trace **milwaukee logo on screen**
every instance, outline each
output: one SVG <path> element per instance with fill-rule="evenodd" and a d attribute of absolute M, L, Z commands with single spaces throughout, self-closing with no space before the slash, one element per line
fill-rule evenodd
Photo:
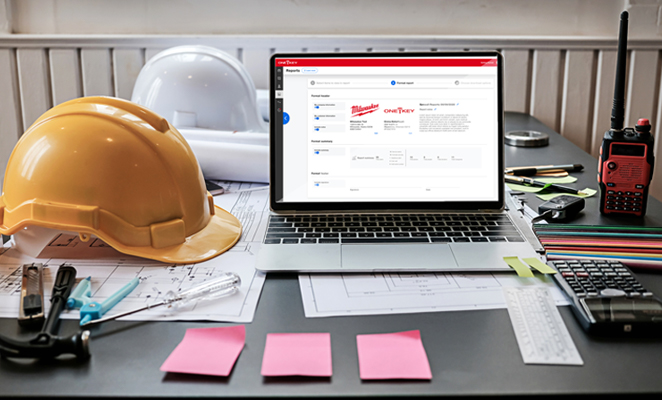
<path fill-rule="evenodd" d="M 379 108 L 379 104 L 371 104 L 368 106 L 352 106 L 351 109 L 352 117 L 356 117 L 371 113 L 377 111 Z"/>

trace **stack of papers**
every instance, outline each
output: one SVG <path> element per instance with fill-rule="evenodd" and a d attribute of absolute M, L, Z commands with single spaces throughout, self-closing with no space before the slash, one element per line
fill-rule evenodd
<path fill-rule="evenodd" d="M 535 224 L 534 229 L 540 241 L 545 247 L 548 259 L 599 259 L 619 261 L 629 266 L 645 268 L 662 268 L 662 228 L 656 227 L 614 226 L 579 225 L 543 224 Z"/>

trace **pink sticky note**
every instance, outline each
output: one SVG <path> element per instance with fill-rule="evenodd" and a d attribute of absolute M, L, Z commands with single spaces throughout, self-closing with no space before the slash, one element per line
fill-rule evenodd
<path fill-rule="evenodd" d="M 332 376 L 332 369 L 331 342 L 329 333 L 273 333 L 267 335 L 261 373 L 265 376 Z"/>
<path fill-rule="evenodd" d="M 432 376 L 427 356 L 420 337 L 420 330 L 383 334 L 357 335 L 357 341 L 360 376 L 363 380 L 384 379 L 432 379 Z"/>
<path fill-rule="evenodd" d="M 188 329 L 183 339 L 160 368 L 161 371 L 170 372 L 220 376 L 228 376 L 245 344 L 245 326 L 240 326 L 210 328 Z"/>

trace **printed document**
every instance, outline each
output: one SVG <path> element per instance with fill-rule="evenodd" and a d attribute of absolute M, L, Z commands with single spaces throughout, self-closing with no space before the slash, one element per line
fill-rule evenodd
<path fill-rule="evenodd" d="M 562 293 L 556 286 L 551 276 L 536 274 L 534 278 L 520 278 L 514 273 L 404 273 L 342 274 L 299 274 L 299 281 L 305 314 L 307 318 L 356 315 L 396 314 L 445 311 L 480 310 L 506 308 L 506 304 L 503 294 L 503 287 L 545 287 L 549 288 L 557 305 L 565 305 L 569 304 Z"/>

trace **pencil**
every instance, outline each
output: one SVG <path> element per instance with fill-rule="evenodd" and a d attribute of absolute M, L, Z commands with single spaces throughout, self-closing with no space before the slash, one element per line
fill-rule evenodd
<path fill-rule="evenodd" d="M 583 165 L 579 164 L 569 164 L 565 165 L 558 165 L 522 167 L 512 167 L 506 168 L 506 174 L 513 174 L 521 176 L 530 176 L 535 175 L 542 172 L 552 172 L 565 171 L 569 172 L 580 171 L 584 169 Z"/>

